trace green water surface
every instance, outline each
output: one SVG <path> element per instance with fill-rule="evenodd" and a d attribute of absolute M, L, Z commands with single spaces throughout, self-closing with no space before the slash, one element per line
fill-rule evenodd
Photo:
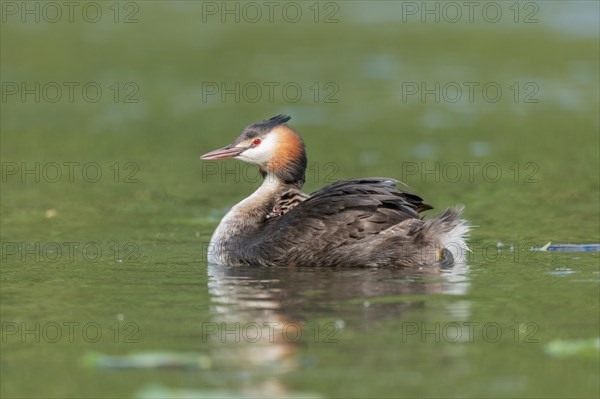
<path fill-rule="evenodd" d="M 223 14 L 224 2 L 94 2 L 103 14 L 97 22 L 88 22 L 76 7 L 71 23 L 66 9 L 55 23 L 54 9 L 40 9 L 40 20 L 19 14 L 24 3 L 33 10 L 36 2 L 3 2 L 1 33 L 1 286 L 1 394 L 3 398 L 194 397 L 599 397 L 599 253 L 531 252 L 547 243 L 600 243 L 599 156 L 599 47 L 597 2 L 495 2 L 504 13 L 496 24 L 474 13 L 475 22 L 425 19 L 407 13 L 422 2 L 294 2 L 303 14 L 297 23 L 275 11 L 272 23 L 262 2 L 262 20 L 241 3 L 227 2 L 240 16 Z M 389 270 L 219 268 L 205 263 L 206 244 L 224 212 L 259 186 L 255 169 L 233 160 L 202 163 L 199 155 L 232 142 L 246 124 L 286 112 L 306 142 L 309 160 L 305 190 L 311 192 L 334 180 L 364 176 L 387 176 L 403 180 L 438 211 L 458 203 L 466 204 L 465 217 L 474 225 L 467 264 L 439 273 Z M 160 353 L 199 360 L 162 367 L 116 369 L 101 359 L 144 353 L 153 361 Z"/>

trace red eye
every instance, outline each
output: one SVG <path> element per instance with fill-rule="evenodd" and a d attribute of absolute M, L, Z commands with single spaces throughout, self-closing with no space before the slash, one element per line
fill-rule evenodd
<path fill-rule="evenodd" d="M 257 138 L 257 140 L 256 138 L 253 142 L 254 145 L 259 145 L 261 142 L 261 140 Z"/>

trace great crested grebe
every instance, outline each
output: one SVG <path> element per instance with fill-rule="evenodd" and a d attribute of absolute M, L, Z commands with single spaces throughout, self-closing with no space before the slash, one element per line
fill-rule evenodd
<path fill-rule="evenodd" d="M 307 162 L 304 144 L 299 135 L 286 124 L 291 118 L 283 114 L 249 125 L 232 144 L 200 156 L 205 160 L 234 158 L 257 164 L 264 181 L 254 193 L 233 207 L 223 218 L 211 238 L 207 256 L 209 263 L 225 265 L 360 266 L 389 267 L 444 267 L 463 260 L 468 248 L 463 238 L 469 231 L 469 225 L 460 218 L 462 207 L 447 210 L 437 217 L 422 219 L 418 213 L 433 208 L 416 195 L 396 187 L 397 180 L 385 178 L 361 178 L 336 182 L 308 195 L 300 191 L 304 183 Z"/>

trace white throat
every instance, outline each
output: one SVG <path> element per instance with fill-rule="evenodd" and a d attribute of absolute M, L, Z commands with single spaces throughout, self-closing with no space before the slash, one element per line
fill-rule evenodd
<path fill-rule="evenodd" d="M 274 197 L 284 183 L 274 174 L 268 173 L 260 187 L 252 194 L 231 208 L 222 219 L 212 236 L 210 242 L 207 257 L 208 263 L 223 264 L 227 264 L 223 251 L 221 251 L 227 241 L 234 239 L 241 234 L 251 234 L 254 232 L 248 229 L 253 225 L 258 225 L 260 216 L 259 211 L 262 205 Z"/>

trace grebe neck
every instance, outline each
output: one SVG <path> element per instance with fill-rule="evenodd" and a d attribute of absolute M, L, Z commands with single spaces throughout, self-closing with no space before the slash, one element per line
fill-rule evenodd
<path fill-rule="evenodd" d="M 212 263 L 227 264 L 227 254 L 245 249 L 244 243 L 254 235 L 266 221 L 266 217 L 272 210 L 280 194 L 290 188 L 290 185 L 281 180 L 277 175 L 270 173 L 266 173 L 262 184 L 255 192 L 234 206 L 229 211 L 222 219 L 212 236 L 209 247 L 208 254 L 208 262 Z"/>

